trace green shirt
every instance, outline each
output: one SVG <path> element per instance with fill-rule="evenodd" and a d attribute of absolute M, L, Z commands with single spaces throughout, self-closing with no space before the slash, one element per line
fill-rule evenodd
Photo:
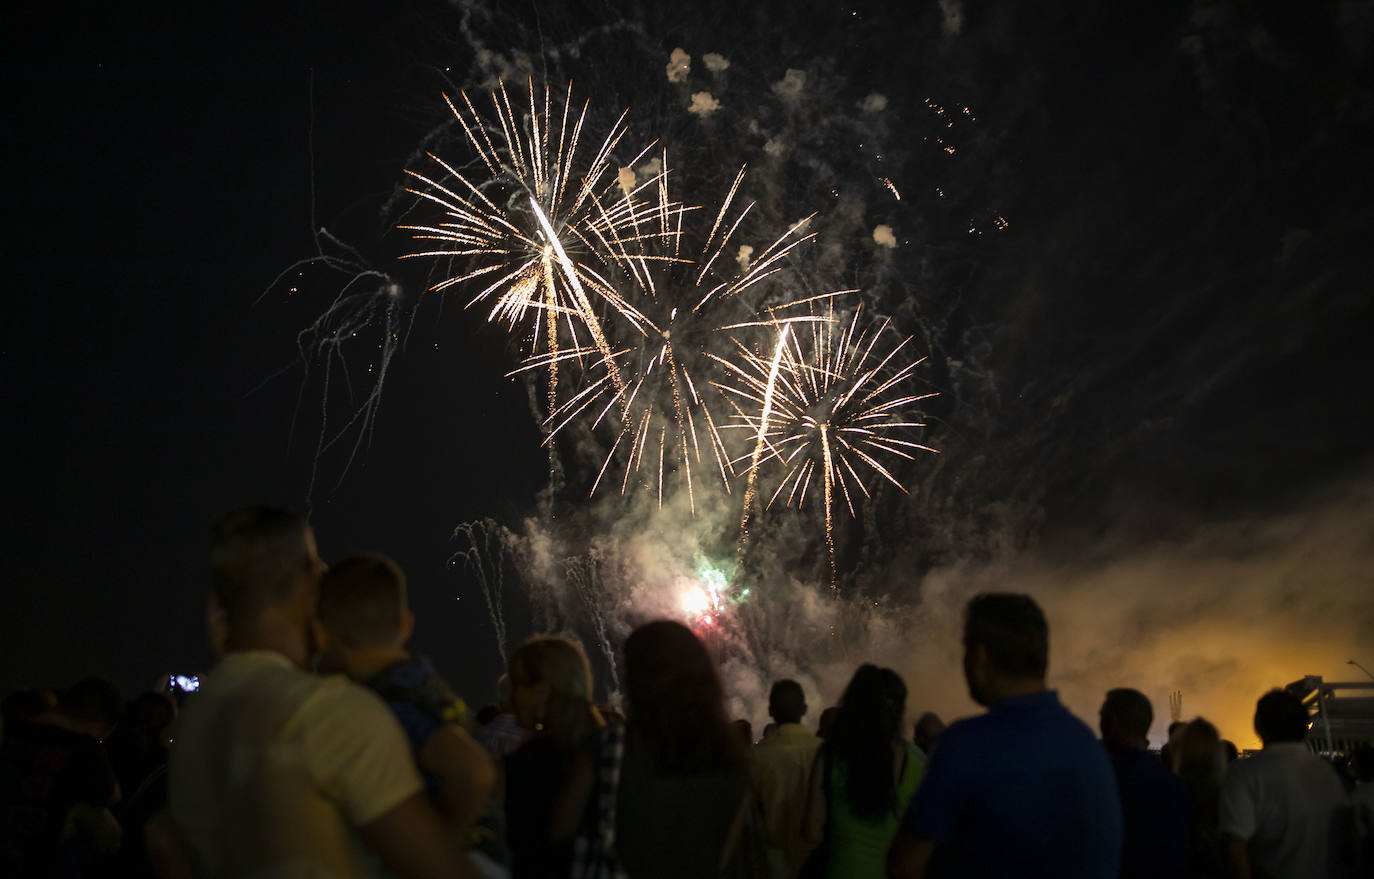
<path fill-rule="evenodd" d="M 848 801 L 845 767 L 838 761 L 832 761 L 827 774 L 826 791 L 828 804 L 827 837 L 829 846 L 828 877 L 858 879 L 869 877 L 880 879 L 887 876 L 886 862 L 887 854 L 909 802 L 918 787 L 925 765 L 925 755 L 910 742 L 905 742 L 905 758 L 892 806 L 881 818 L 861 817 L 854 812 Z"/>

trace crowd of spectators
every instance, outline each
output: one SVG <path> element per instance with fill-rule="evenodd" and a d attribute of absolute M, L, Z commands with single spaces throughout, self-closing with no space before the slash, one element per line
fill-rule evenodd
<path fill-rule="evenodd" d="M 1073 716 L 1046 685 L 1050 628 L 1039 606 L 1024 594 L 984 593 L 969 600 L 962 636 L 968 694 L 987 711 L 947 725 L 928 711 L 907 731 L 908 687 L 895 670 L 859 665 L 837 704 L 820 712 L 813 732 L 804 688 L 792 679 L 774 681 L 767 702 L 771 721 L 756 742 L 750 722 L 730 719 L 720 678 L 708 648 L 685 625 L 660 619 L 637 627 L 623 643 L 624 715 L 596 702 L 592 667 L 577 641 L 555 634 L 532 637 L 510 655 L 497 702 L 473 713 L 427 660 L 406 648 L 413 626 L 402 569 L 384 555 L 364 552 L 325 566 L 306 520 L 286 510 L 255 506 L 232 511 L 213 527 L 208 625 L 217 663 L 193 695 L 168 684 L 126 702 L 112 682 L 88 677 L 61 691 L 26 689 L 5 697 L 0 738 L 0 875 L 19 877 L 574 877 L 730 877 L 736 879 L 908 877 L 1217 877 L 1352 877 L 1371 874 L 1370 825 L 1374 807 L 1371 753 L 1358 752 L 1347 775 L 1307 747 L 1308 711 L 1295 694 L 1277 689 L 1259 697 L 1253 723 L 1264 749 L 1243 758 L 1207 719 L 1175 720 L 1161 753 L 1149 749 L 1154 710 L 1145 694 L 1124 686 L 1105 693 L 1095 731 Z"/>

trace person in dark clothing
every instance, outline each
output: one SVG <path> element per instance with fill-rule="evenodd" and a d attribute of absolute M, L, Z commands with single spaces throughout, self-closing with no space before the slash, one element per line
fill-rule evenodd
<path fill-rule="evenodd" d="M 1122 811 L 1124 836 L 1121 873 L 1122 879 L 1151 879 L 1162 876 L 1185 876 L 1187 871 L 1191 819 L 1193 808 L 1184 784 L 1148 749 L 1148 732 L 1153 719 L 1152 704 L 1142 692 L 1127 688 L 1118 688 L 1108 692 L 1100 711 L 1100 731 L 1115 772 Z"/>
<path fill-rule="evenodd" d="M 726 718 L 722 688 L 709 653 L 690 630 L 675 622 L 658 620 L 632 631 L 624 646 L 628 725 L 606 727 L 598 737 L 597 754 L 579 756 L 555 814 L 555 834 L 566 839 L 576 834 L 574 869 L 620 869 L 631 879 L 691 879 L 724 876 L 762 876 L 766 870 L 763 818 L 749 790 L 748 756 Z M 580 818 L 589 806 L 593 817 L 585 824 Z"/>
<path fill-rule="evenodd" d="M 113 854 L 119 848 L 120 829 L 109 809 L 119 800 L 119 784 L 101 742 L 113 732 L 122 714 L 123 701 L 113 683 L 90 677 L 79 682 L 59 697 L 57 707 L 7 725 L 5 740 L 0 749 L 0 875 L 43 877 L 96 858 Z"/>
<path fill-rule="evenodd" d="M 542 635 L 529 639 L 511 655 L 507 665 L 512 704 L 518 724 L 531 732 L 523 744 L 503 760 L 506 835 L 512 851 L 512 879 L 566 875 L 570 850 L 566 840 L 555 842 L 550 834 L 554 807 L 568 777 L 572 763 L 579 752 L 592 747 L 602 720 L 592 701 L 593 685 L 590 663 L 580 645 L 562 636 Z"/>
<path fill-rule="evenodd" d="M 1107 879 L 1119 873 L 1122 840 L 1121 809 L 1111 764 L 1092 732 L 1060 704 L 1056 693 L 1045 686 L 1049 647 L 1048 625 L 1038 605 L 1027 595 L 986 593 L 974 597 L 967 605 L 964 638 L 964 674 L 973 700 L 990 708 L 986 714 L 953 723 L 942 735 L 888 858 L 890 875 L 902 879 L 932 876 Z"/>
<path fill-rule="evenodd" d="M 1190 830 L 1189 875 L 1195 879 L 1224 879 L 1227 875 L 1224 853 L 1219 832 L 1220 800 L 1221 785 L 1228 762 L 1217 729 L 1205 719 L 1197 718 L 1187 724 L 1177 740 L 1176 752 L 1177 774 L 1188 792 L 1192 818 Z"/>
<path fill-rule="evenodd" d="M 177 703 L 165 693 L 146 692 L 130 702 L 123 722 L 106 744 L 123 796 L 115 815 L 123 832 L 123 840 L 115 860 L 115 872 L 122 877 L 155 877 L 144 842 L 144 834 L 148 821 L 167 804 L 167 766 L 172 727 L 177 713 Z"/>

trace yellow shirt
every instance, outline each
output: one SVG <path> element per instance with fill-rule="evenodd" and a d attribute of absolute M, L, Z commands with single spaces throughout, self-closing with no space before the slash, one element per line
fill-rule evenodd
<path fill-rule="evenodd" d="M 781 851 L 790 876 L 795 876 L 800 869 L 811 847 L 803 841 L 801 833 L 811 769 L 822 740 L 800 724 L 781 724 L 772 735 L 755 746 L 751 758 L 751 776 L 762 806 L 768 831 L 770 846 Z"/>
<path fill-rule="evenodd" d="M 172 820 L 189 844 L 202 876 L 265 879 L 360 879 L 374 875 L 375 860 L 354 836 L 353 828 L 370 823 L 423 788 L 403 733 L 387 706 L 370 691 L 340 676 L 320 677 L 295 667 L 282 655 L 264 650 L 227 654 L 188 702 L 178 722 L 169 768 L 169 808 Z"/>

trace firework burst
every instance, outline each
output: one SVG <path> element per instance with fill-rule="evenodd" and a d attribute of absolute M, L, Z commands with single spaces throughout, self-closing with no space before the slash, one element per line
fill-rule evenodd
<path fill-rule="evenodd" d="M 762 466 L 780 473 L 764 508 L 781 500 L 788 506 L 802 506 L 815 490 L 822 499 L 832 590 L 835 586 L 834 511 L 837 487 L 852 517 L 857 493 L 869 497 L 863 474 L 878 476 L 905 492 L 905 488 L 891 470 L 891 457 L 914 460 L 916 451 L 938 452 L 910 438 L 927 425 L 911 419 L 912 408 L 935 393 L 912 394 L 908 387 L 920 360 L 901 364 L 898 358 L 912 337 L 875 354 L 889 322 L 863 323 L 860 307 L 847 324 L 836 317 L 832 297 L 824 314 L 779 321 L 777 345 L 764 356 L 737 343 L 737 359 L 715 358 L 732 379 L 718 385 L 735 403 L 729 426 L 747 431 L 755 440 L 747 462 L 749 483 L 742 522 L 742 541 L 745 537 L 756 477 Z"/>
<path fill-rule="evenodd" d="M 735 207 L 745 171 L 740 169 L 723 197 L 700 250 L 686 241 L 702 242 L 702 236 L 684 236 L 684 218 L 694 208 L 681 208 L 669 196 L 669 172 L 666 152 L 654 177 L 640 188 L 652 185 L 657 208 L 647 220 L 636 220 L 635 234 L 624 238 L 640 245 L 633 250 L 621 243 L 612 254 L 617 285 L 630 291 L 628 296 L 603 296 L 611 314 L 607 326 L 616 349 L 613 355 L 624 383 L 615 385 L 612 372 L 590 382 L 551 413 L 546 430 L 550 439 L 582 413 L 594 413 L 593 428 L 599 427 L 613 408 L 624 413 L 590 494 L 596 494 L 613 462 L 624 462 L 619 487 L 623 494 L 636 478 L 656 491 L 659 504 L 663 502 L 665 477 L 674 471 L 682 474 L 693 515 L 696 509 L 696 470 L 704 465 L 712 469 L 727 492 L 735 474 L 719 431 L 719 417 L 712 411 L 718 394 L 711 381 L 717 367 L 712 352 L 730 348 L 729 332 L 772 323 L 760 320 L 751 295 L 794 248 L 811 237 L 800 223 L 788 230 L 752 261 L 732 260 L 726 251 L 753 203 Z M 557 360 L 596 354 L 590 346 L 530 357 L 520 370 L 541 369 Z"/>
<path fill-rule="evenodd" d="M 600 300 L 622 308 L 618 295 L 602 275 L 609 253 L 638 253 L 644 225 L 653 217 L 674 215 L 681 208 L 670 204 L 651 204 L 617 183 L 612 156 L 627 132 L 623 113 L 594 151 L 582 147 L 587 105 L 573 113 L 571 85 L 559 111 L 545 86 L 541 108 L 532 81 L 528 91 L 528 111 L 512 103 L 503 82 L 491 95 L 494 122 L 482 119 L 465 92 L 458 103 L 444 96 L 486 172 L 476 180 L 430 152 L 429 159 L 444 172 L 442 181 L 413 170 L 406 171 L 417 183 L 409 192 L 442 208 L 444 220 L 426 225 L 401 225 L 418 241 L 440 243 L 402 256 L 463 259 L 463 270 L 431 286 L 435 292 L 466 284 L 478 287 L 468 304 L 489 304 L 488 320 L 505 322 L 513 332 L 532 323 L 531 352 L 542 356 L 548 371 L 548 410 L 558 408 L 559 366 L 570 362 L 604 368 L 610 384 L 620 391 L 624 386 L 596 304 Z"/>

